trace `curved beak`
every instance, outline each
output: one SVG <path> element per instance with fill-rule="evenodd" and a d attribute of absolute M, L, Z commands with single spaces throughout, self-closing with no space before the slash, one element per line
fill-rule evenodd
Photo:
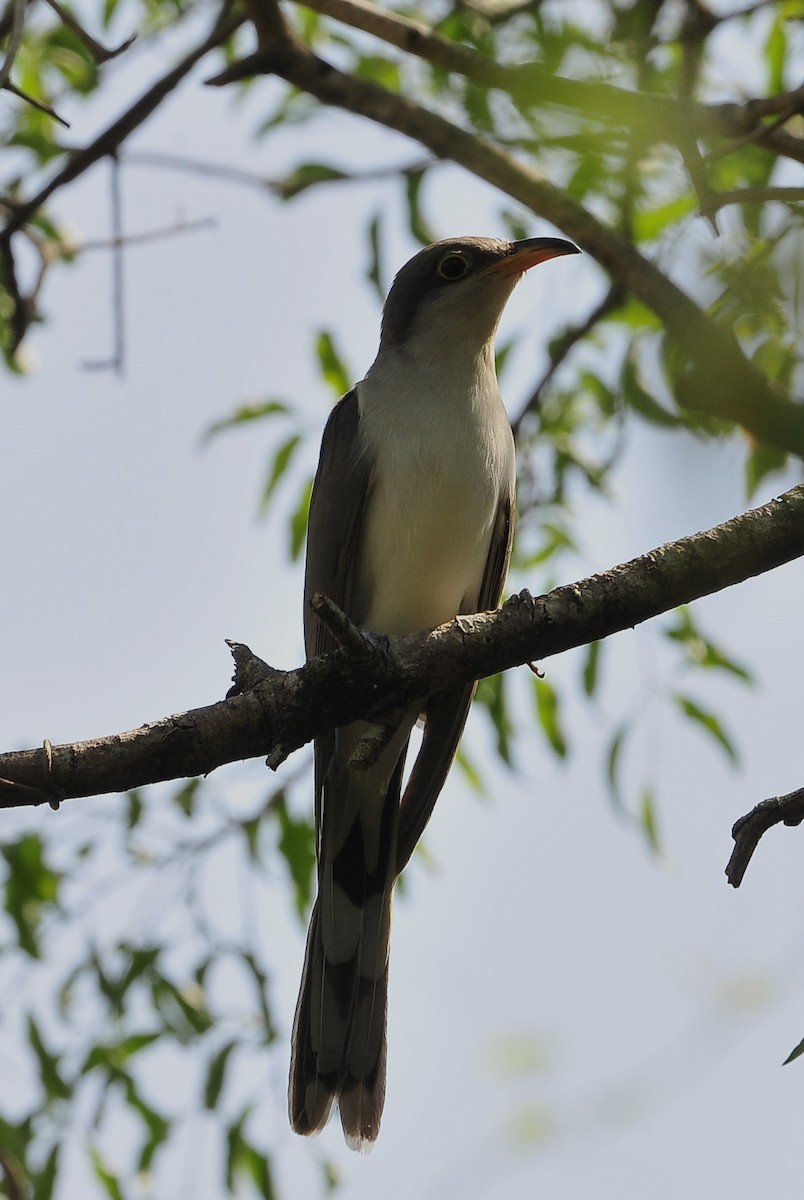
<path fill-rule="evenodd" d="M 502 274 L 523 273 L 532 267 L 555 257 L 582 253 L 576 245 L 566 239 L 547 237 L 525 239 L 511 243 L 510 248 L 501 259 L 490 267 L 489 271 Z"/>

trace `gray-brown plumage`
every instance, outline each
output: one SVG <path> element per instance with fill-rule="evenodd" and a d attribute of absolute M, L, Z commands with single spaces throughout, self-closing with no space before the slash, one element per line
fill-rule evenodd
<path fill-rule="evenodd" d="M 305 641 L 308 658 L 332 650 L 332 637 L 309 609 L 313 593 L 325 592 L 359 627 L 397 635 L 430 628 L 456 616 L 498 606 L 510 556 L 514 508 L 515 466 L 511 428 L 500 399 L 494 366 L 494 334 L 506 301 L 524 270 L 551 257 L 578 252 L 571 243 L 549 237 L 518 242 L 460 237 L 437 243 L 416 255 L 398 274 L 385 305 L 379 353 L 366 378 L 335 407 L 326 426 L 311 503 L 305 587 Z M 347 1143 L 366 1150 L 378 1135 L 385 1093 L 387 979 L 392 889 L 423 831 L 455 755 L 475 688 L 470 684 L 431 694 L 400 717 L 396 732 L 375 766 L 361 772 L 349 767 L 349 758 L 367 725 L 360 721 L 318 738 L 315 748 L 315 803 L 318 861 L 318 895 L 311 920 L 294 1029 L 289 1095 L 290 1123 L 299 1134 L 319 1131 L 337 1100 Z M 403 771 L 410 732 L 420 714 L 425 719 L 422 744 L 403 792 Z"/>

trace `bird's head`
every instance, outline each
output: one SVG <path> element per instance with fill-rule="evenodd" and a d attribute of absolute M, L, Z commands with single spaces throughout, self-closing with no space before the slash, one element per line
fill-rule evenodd
<path fill-rule="evenodd" d="M 462 237 L 439 241 L 422 250 L 399 271 L 390 290 L 383 312 L 381 349 L 430 346 L 448 348 L 454 341 L 478 351 L 492 339 L 506 302 L 519 279 L 531 267 L 555 257 L 580 252 L 573 243 L 560 238 L 544 237 L 513 241 L 475 237 Z"/>

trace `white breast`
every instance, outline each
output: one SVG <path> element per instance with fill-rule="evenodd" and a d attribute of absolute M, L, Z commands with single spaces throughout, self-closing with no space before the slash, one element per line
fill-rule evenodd
<path fill-rule="evenodd" d="M 369 599 L 366 626 L 387 633 L 413 632 L 445 622 L 459 612 L 475 611 L 500 499 L 514 488 L 514 451 L 510 425 L 500 399 L 490 346 L 477 360 L 440 361 L 430 366 L 406 356 L 397 356 L 374 368 L 358 388 L 362 445 L 372 464 L 373 483 L 364 526 L 361 589 Z"/>

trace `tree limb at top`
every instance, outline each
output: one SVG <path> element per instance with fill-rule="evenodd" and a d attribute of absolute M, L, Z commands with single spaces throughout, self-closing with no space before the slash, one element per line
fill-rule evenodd
<path fill-rule="evenodd" d="M 619 567 L 536 598 L 524 593 L 511 597 L 500 611 L 457 618 L 433 631 L 383 640 L 383 651 L 366 660 L 342 648 L 285 673 L 262 664 L 244 647 L 235 646 L 237 693 L 218 703 L 164 719 L 135 730 L 82 743 L 0 754 L 0 807 L 17 807 L 124 790 L 157 782 L 205 774 L 227 762 L 268 755 L 273 766 L 320 733 L 362 717 L 372 719 L 389 708 L 424 696 L 432 691 L 545 658 L 627 629 L 682 604 L 729 587 L 804 555 L 804 488 L 802 484 L 769 503 L 709 530 L 660 547 Z"/>

